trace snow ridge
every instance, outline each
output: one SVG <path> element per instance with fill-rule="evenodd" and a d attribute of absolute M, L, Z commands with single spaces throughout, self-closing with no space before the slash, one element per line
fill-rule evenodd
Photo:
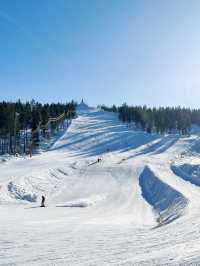
<path fill-rule="evenodd" d="M 171 167 L 172 171 L 178 176 L 191 183 L 197 186 L 200 186 L 200 166 L 198 165 L 183 164 L 181 165 L 172 164 Z"/>
<path fill-rule="evenodd" d="M 182 194 L 171 187 L 167 184 L 161 181 L 150 168 L 149 166 L 146 166 L 141 174 L 139 178 L 139 183 L 142 190 L 142 194 L 144 198 L 153 208 L 159 216 L 158 218 L 158 222 L 163 224 L 164 223 L 168 223 L 180 217 L 182 214 L 188 203 L 188 199 L 183 196 Z"/>

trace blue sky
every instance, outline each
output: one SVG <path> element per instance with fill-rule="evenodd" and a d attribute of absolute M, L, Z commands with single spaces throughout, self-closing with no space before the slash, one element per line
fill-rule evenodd
<path fill-rule="evenodd" d="M 125 101 L 129 104 L 145 104 L 149 106 L 176 105 L 195 107 L 200 107 L 200 36 L 199 32 L 200 26 L 200 18 L 199 14 L 200 0 L 171 0 L 165 1 L 157 0 L 31 0 L 0 0 L 0 100 L 15 100 L 20 98 L 24 101 L 34 99 L 44 102 L 67 101 L 73 99 L 78 101 L 82 98 L 91 105 L 104 104 L 121 104 Z"/>

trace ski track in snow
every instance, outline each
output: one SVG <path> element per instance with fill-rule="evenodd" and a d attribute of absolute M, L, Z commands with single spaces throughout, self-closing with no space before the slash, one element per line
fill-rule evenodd
<path fill-rule="evenodd" d="M 104 112 L 84 106 L 79 106 L 79 116 L 72 123 L 69 129 L 51 146 L 49 151 L 44 152 L 31 158 L 6 159 L 0 162 L 0 266 L 11 265 L 23 266 L 32 265 L 125 265 L 200 265 L 200 232 L 199 228 L 200 222 L 200 160 L 198 150 L 200 142 L 198 129 L 189 137 L 151 135 L 140 131 L 134 131 L 119 122 L 116 114 Z M 47 208 L 40 208 L 41 195 L 45 195 Z M 100 162 L 96 162 L 98 158 L 102 158 Z"/>

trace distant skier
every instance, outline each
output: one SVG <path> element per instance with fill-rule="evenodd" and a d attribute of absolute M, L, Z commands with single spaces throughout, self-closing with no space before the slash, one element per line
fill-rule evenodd
<path fill-rule="evenodd" d="M 103 159 L 99 158 L 97 160 L 98 163 L 102 161 L 101 160 Z"/>
<path fill-rule="evenodd" d="M 163 224 L 163 219 L 160 213 L 159 212 L 159 217 L 157 219 L 158 224 L 161 225 Z"/>
<path fill-rule="evenodd" d="M 45 207 L 45 198 L 42 194 L 42 199 L 40 208 L 41 207 Z"/>

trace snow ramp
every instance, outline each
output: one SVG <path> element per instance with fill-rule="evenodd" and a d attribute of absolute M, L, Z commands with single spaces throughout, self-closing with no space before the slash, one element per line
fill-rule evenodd
<path fill-rule="evenodd" d="M 146 166 L 141 174 L 139 178 L 139 183 L 142 191 L 142 195 L 145 200 L 152 206 L 158 217 L 157 220 L 159 224 L 165 224 L 169 223 L 183 215 L 185 209 L 188 203 L 188 199 L 184 195 L 173 188 L 159 179 L 155 174 L 150 168 L 149 166 Z"/>

